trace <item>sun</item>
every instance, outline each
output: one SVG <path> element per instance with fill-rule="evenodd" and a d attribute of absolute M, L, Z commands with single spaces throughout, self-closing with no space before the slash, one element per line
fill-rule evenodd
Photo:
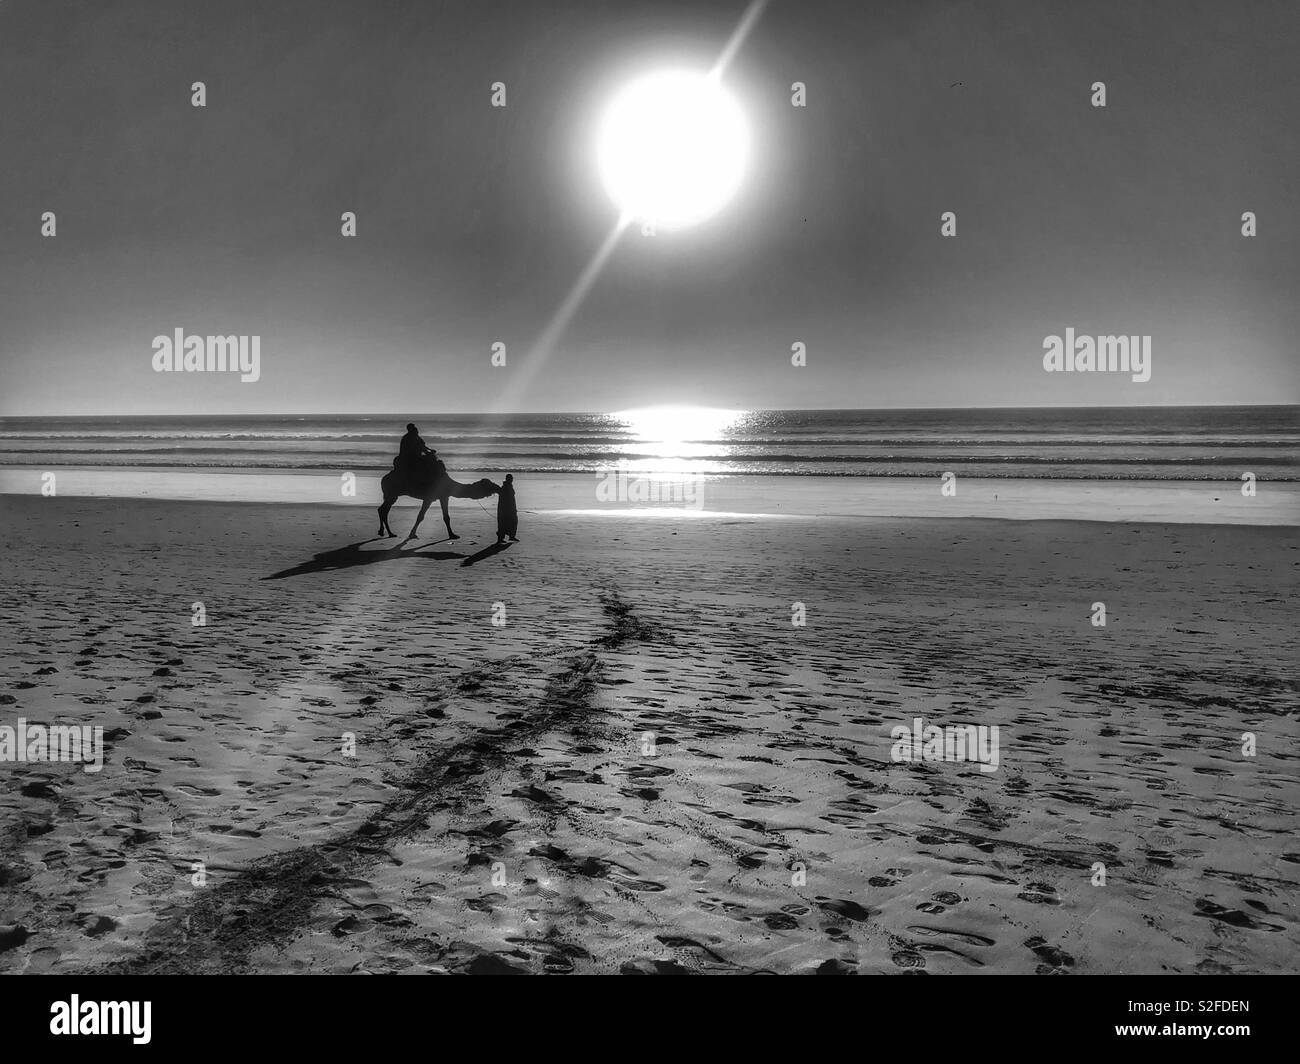
<path fill-rule="evenodd" d="M 599 123 L 596 140 L 598 172 L 608 193 L 625 218 L 659 228 L 676 229 L 702 222 L 724 207 L 739 188 L 749 157 L 749 127 L 739 104 L 714 76 L 683 70 L 666 70 L 640 77 L 618 91 L 607 106 Z"/>

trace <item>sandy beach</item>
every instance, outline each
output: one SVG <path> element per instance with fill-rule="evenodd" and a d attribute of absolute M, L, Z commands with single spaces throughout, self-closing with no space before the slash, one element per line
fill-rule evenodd
<path fill-rule="evenodd" d="M 518 544 L 494 552 L 489 521 L 466 500 L 453 504 L 461 540 L 445 541 L 435 509 L 420 541 L 374 540 L 373 512 L 355 507 L 2 496 L 0 720 L 102 725 L 105 766 L 0 764 L 0 972 L 436 972 L 1205 973 L 1294 971 L 1300 944 L 1296 681 L 1297 538 L 1292 526 L 839 516 L 525 514 Z M 999 727 L 1000 765 L 895 762 L 890 730 L 918 719 Z M 1095 602 L 1106 603 L 1106 627 L 1092 624 Z"/>

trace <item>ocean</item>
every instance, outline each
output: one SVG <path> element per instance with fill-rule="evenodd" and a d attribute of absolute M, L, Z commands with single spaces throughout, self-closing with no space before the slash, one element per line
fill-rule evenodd
<path fill-rule="evenodd" d="M 1300 406 L 919 410 L 731 411 L 677 409 L 605 414 L 39 417 L 0 417 L 0 466 L 319 472 L 345 470 L 368 474 L 386 471 L 408 419 L 416 421 L 424 438 L 461 480 L 491 474 L 592 473 L 618 467 L 646 473 L 862 477 L 926 477 L 948 472 L 983 478 L 1235 481 L 1247 470 L 1261 480 L 1300 481 Z"/>

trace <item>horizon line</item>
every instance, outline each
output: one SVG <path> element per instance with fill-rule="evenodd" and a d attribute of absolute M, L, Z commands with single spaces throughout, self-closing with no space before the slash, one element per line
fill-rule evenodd
<path fill-rule="evenodd" d="M 1109 405 L 1099 404 L 1058 404 L 1046 406 L 1026 405 L 1005 406 L 987 405 L 908 407 L 877 406 L 865 407 L 818 406 L 804 407 L 719 407 L 706 404 L 680 403 L 655 403 L 640 407 L 622 407 L 617 411 L 609 409 L 536 409 L 509 411 L 441 410 L 337 411 L 296 411 L 256 412 L 244 411 L 145 413 L 55 413 L 33 414 L 0 413 L 0 419 L 75 418 L 95 419 L 118 418 L 149 418 L 156 419 L 201 417 L 224 418 L 304 418 L 353 417 L 388 418 L 456 416 L 490 418 L 542 415 L 612 415 L 626 411 L 671 408 L 712 410 L 723 409 L 746 413 L 825 413 L 981 411 L 1121 410 L 1300 408 L 1300 401 L 1286 402 L 1249 402 L 1166 403 Z"/>

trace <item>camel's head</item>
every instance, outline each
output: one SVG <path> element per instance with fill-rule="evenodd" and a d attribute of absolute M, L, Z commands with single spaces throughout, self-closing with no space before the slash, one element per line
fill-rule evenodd
<path fill-rule="evenodd" d="M 474 486 L 476 493 L 482 492 L 482 497 L 486 497 L 495 494 L 499 492 L 499 486 L 487 478 L 482 478 L 475 482 Z"/>

